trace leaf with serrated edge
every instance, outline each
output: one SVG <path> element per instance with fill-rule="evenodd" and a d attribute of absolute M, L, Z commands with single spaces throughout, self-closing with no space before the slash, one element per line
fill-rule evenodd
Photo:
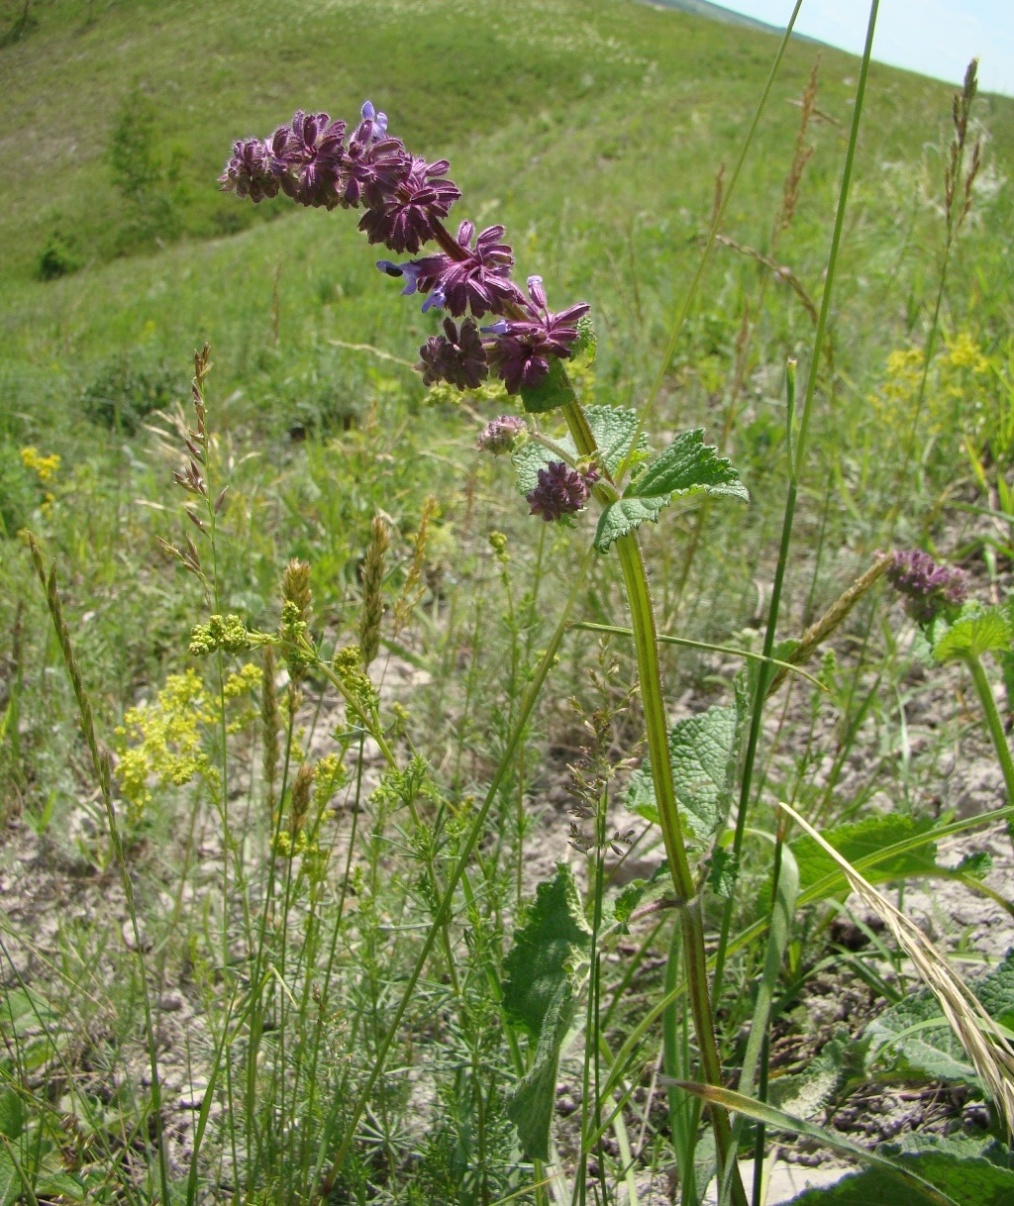
<path fill-rule="evenodd" d="M 579 893 L 569 866 L 560 863 L 553 878 L 538 885 L 536 899 L 527 914 L 523 926 L 515 932 L 514 944 L 504 962 L 504 993 L 502 1005 L 505 1014 L 512 1023 L 522 1027 L 533 1038 L 539 1039 L 547 1012 L 561 985 L 568 981 L 575 953 L 585 950 L 590 942 L 590 930 L 584 917 Z"/>
<path fill-rule="evenodd" d="M 739 724 L 735 707 L 714 706 L 701 713 L 676 722 L 669 730 L 669 749 L 677 800 L 695 838 L 703 842 L 714 833 L 726 815 L 729 807 L 734 748 Z M 650 768 L 646 766 L 632 776 L 627 806 L 650 819 L 657 819 Z"/>
<path fill-rule="evenodd" d="M 927 817 L 915 818 L 894 814 L 887 814 L 836 827 L 822 836 L 849 862 L 855 865 L 866 856 L 874 854 L 907 839 L 930 832 L 934 827 L 933 819 Z M 801 887 L 804 891 L 827 879 L 828 887 L 824 897 L 849 890 L 846 879 L 833 858 L 808 836 L 802 835 L 791 842 L 800 871 Z M 914 849 L 896 854 L 863 872 L 867 879 L 874 883 L 903 879 L 907 876 L 928 874 L 937 870 L 935 843 L 929 842 Z"/>
<path fill-rule="evenodd" d="M 694 429 L 678 434 L 669 446 L 632 481 L 624 492 L 624 498 L 655 498 L 684 494 L 691 491 L 704 491 L 709 493 L 724 494 L 748 500 L 748 492 L 739 480 L 738 473 L 727 459 L 719 457 L 715 448 L 704 444 L 703 429 Z"/>
<path fill-rule="evenodd" d="M 550 1129 L 556 1098 L 555 1091 L 560 1050 L 575 1012 L 576 1002 L 570 983 L 563 981 L 559 986 L 546 1011 L 534 1061 L 530 1069 L 509 1096 L 506 1109 L 507 1115 L 516 1126 L 525 1158 L 548 1160 Z"/>
<path fill-rule="evenodd" d="M 1014 1200 L 1014 1173 L 988 1157 L 990 1147 L 998 1149 L 999 1145 L 953 1136 L 923 1135 L 910 1137 L 900 1145 L 883 1145 L 882 1152 L 897 1157 L 902 1167 L 907 1167 L 939 1190 L 957 1195 L 959 1201 L 977 1206 L 1009 1206 Z M 902 1186 L 893 1174 L 872 1168 L 844 1178 L 833 1186 L 808 1190 L 792 1200 L 791 1206 L 868 1206 L 872 1203 L 888 1203 L 892 1206 L 924 1206 L 927 1199 L 922 1191 L 913 1186 Z M 999 1149 L 996 1153 L 1001 1160 L 1006 1154 Z"/>
<path fill-rule="evenodd" d="M 963 1205 L 901 1163 L 864 1148 L 846 1139 L 838 1133 L 805 1120 L 794 1117 L 765 1103 L 728 1089 L 693 1082 L 675 1081 L 678 1086 L 701 1097 L 706 1101 L 717 1103 L 728 1110 L 743 1114 L 763 1123 L 771 1129 L 804 1135 L 832 1149 L 894 1174 L 896 1178 L 917 1189 L 923 1194 L 924 1200 L 939 1206 L 961 1206 Z"/>
<path fill-rule="evenodd" d="M 906 1080 L 927 1080 L 978 1085 L 979 1081 L 959 1040 L 943 1016 L 937 999 L 927 988 L 904 998 L 868 1023 L 863 1038 L 866 1048 L 866 1070 L 870 1077 L 887 1075 Z M 968 985 L 991 1017 L 1001 1019 L 1014 1009 L 1014 953 L 1010 953 L 1003 962 L 985 975 L 969 981 Z"/>
<path fill-rule="evenodd" d="M 1007 651 L 1011 645 L 1011 627 L 1003 608 L 995 607 L 975 615 L 967 615 L 959 618 L 933 646 L 933 656 L 937 661 L 942 662 L 969 655 L 977 657 L 988 651 Z"/>
<path fill-rule="evenodd" d="M 546 468 L 550 463 L 561 460 L 559 456 L 552 453 L 539 441 L 528 441 L 512 454 L 512 462 L 515 473 L 515 486 L 524 497 L 538 486 L 538 470 Z M 561 449 L 572 457 L 576 456 L 574 447 L 568 436 L 557 441 Z"/>
<path fill-rule="evenodd" d="M 605 554 L 616 540 L 634 530 L 646 521 L 657 521 L 659 514 L 669 502 L 668 497 L 660 498 L 628 498 L 624 497 L 606 506 L 599 519 L 594 540 L 594 547 L 598 553 Z"/>

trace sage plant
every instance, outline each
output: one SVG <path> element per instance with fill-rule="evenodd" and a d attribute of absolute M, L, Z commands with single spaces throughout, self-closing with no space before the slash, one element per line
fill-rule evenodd
<path fill-rule="evenodd" d="M 645 520 L 655 521 L 674 498 L 708 493 L 747 499 L 735 469 L 704 442 L 701 430 L 681 432 L 658 454 L 651 453 L 637 411 L 608 406 L 583 407 L 564 367 L 573 356 L 595 354 L 588 304 L 580 302 L 552 312 L 542 277 L 532 274 L 523 289 L 514 279 L 514 255 L 500 224 L 477 231 L 472 221 L 462 219 L 453 235 L 444 222 L 462 194 L 447 176 L 450 164 L 416 155 L 388 130 L 388 117 L 366 101 L 356 125 L 301 111 L 267 138 L 239 140 L 220 180 L 221 186 L 255 202 L 283 193 L 303 207 L 361 210 L 358 226 L 370 243 L 384 246 L 400 259 L 378 259 L 378 270 L 402 284 L 401 294 L 422 300 L 422 311 L 443 311 L 441 329 L 420 348 L 418 368 L 426 384 L 446 383 L 463 391 L 497 377 L 522 414 L 494 419 L 479 437 L 479 446 L 494 453 L 511 452 L 519 487 L 532 513 L 545 522 L 566 523 L 593 501 L 601 508 L 593 544 L 598 555 L 617 554 L 630 608 L 655 803 L 679 911 L 685 980 L 698 1041 L 703 1078 L 714 1087 L 724 1084 L 709 989 L 701 901 L 703 870 L 691 866 L 671 764 L 654 615 L 648 581 L 636 531 Z M 728 1115 L 717 1107 L 712 1115 L 719 1173 L 723 1177 L 731 1145 Z M 533 418 L 559 410 L 570 434 L 558 440 L 545 439 Z M 746 1199 L 735 1168 L 731 1169 L 734 1203 L 744 1206 Z"/>

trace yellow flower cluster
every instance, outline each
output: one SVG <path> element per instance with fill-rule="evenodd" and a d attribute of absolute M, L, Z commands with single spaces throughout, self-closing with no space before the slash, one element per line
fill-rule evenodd
<path fill-rule="evenodd" d="M 989 385 L 990 361 L 969 333 L 961 332 L 953 336 L 933 358 L 927 377 L 919 423 L 927 435 L 946 436 L 962 433 L 988 439 L 992 411 Z M 870 399 L 871 410 L 884 431 L 907 431 L 916 419 L 916 405 L 922 385 L 925 363 L 923 349 L 910 348 L 892 351 L 888 356 L 884 380 Z"/>
<path fill-rule="evenodd" d="M 25 468 L 36 473 L 41 483 L 46 486 L 54 479 L 60 467 L 61 459 L 58 453 L 43 457 L 35 446 L 26 446 L 20 450 L 20 457 Z"/>
<path fill-rule="evenodd" d="M 160 785 L 182 786 L 198 775 L 211 783 L 217 778 L 203 749 L 203 729 L 215 721 L 216 715 L 204 691 L 202 681 L 193 669 L 181 674 L 169 676 L 153 703 L 145 703 L 126 711 L 123 726 L 116 731 L 123 743 L 117 768 L 117 775 L 123 795 L 136 815 L 151 801 L 150 783 L 153 779 Z"/>

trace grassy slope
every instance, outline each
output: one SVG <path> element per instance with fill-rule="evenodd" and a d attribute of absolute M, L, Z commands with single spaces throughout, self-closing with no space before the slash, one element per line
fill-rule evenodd
<path fill-rule="evenodd" d="M 600 397 L 634 398 L 654 371 L 671 316 L 696 262 L 719 164 L 730 169 L 777 44 L 771 36 L 618 0 L 531 0 L 481 14 L 456 0 L 302 3 L 97 0 L 91 5 L 38 0 L 36 30 L 1 50 L 3 127 L 20 169 L 0 177 L 0 432 L 9 456 L 26 442 L 64 455 L 65 473 L 79 473 L 66 504 L 63 553 L 85 580 L 131 575 L 152 556 L 147 526 L 170 535 L 168 521 L 155 512 L 143 523 L 127 504 L 138 494 L 176 509 L 163 466 L 77 417 L 79 392 L 113 356 L 177 365 L 183 397 L 190 349 L 209 338 L 215 350 L 214 411 L 217 428 L 233 429 L 237 455 L 257 448 L 264 465 L 306 474 L 303 455 L 272 439 L 313 407 L 360 409 L 392 387 L 410 403 L 421 394 L 415 376 L 329 345 L 329 338 L 372 342 L 405 359 L 435 326 L 378 274 L 351 215 L 260 208 L 218 194 L 213 184 L 235 136 L 267 132 L 300 105 L 352 117 L 365 95 L 385 107 L 411 147 L 432 157 L 447 154 L 466 197 L 459 216 L 506 223 L 517 250 L 520 273 L 543 272 L 552 304 L 591 300 L 600 332 Z M 820 419 L 831 448 L 839 422 L 860 442 L 855 458 L 876 458 L 878 435 L 863 428 L 863 397 L 889 349 L 920 337 L 941 236 L 934 206 L 948 130 L 949 88 L 893 69 L 874 67 L 835 317 L 845 407 Z M 161 251 L 112 259 L 125 213 L 109 181 L 107 150 L 111 128 L 135 79 L 156 103 L 162 148 L 185 147 L 190 237 Z M 751 263 L 719 250 L 679 354 L 664 423 L 703 419 L 713 432 L 742 314 L 764 274 Z M 824 50 L 818 106 L 830 120 L 817 125 L 796 222 L 778 251 L 816 294 L 824 260 L 853 88 L 854 59 Z M 791 44 L 726 225 L 738 239 L 765 248 L 789 162 L 813 46 Z M 959 325 L 972 312 L 986 336 L 1000 342 L 1011 326 L 1011 274 L 1002 231 L 1010 226 L 1010 189 L 1000 189 L 965 238 L 944 318 Z M 256 585 L 236 586 L 241 598 L 268 586 L 274 566 L 293 551 L 322 558 L 338 520 L 307 519 L 309 485 L 287 495 L 271 472 L 246 467 L 252 497 L 274 492 Z M 806 313 L 785 294 L 771 289 L 751 364 L 757 397 L 777 420 L 779 364 L 811 338 Z M 977 113 L 990 129 L 989 156 L 998 179 L 1014 175 L 1014 103 L 985 97 Z M 85 270 L 50 284 L 31 279 L 39 253 L 55 222 L 90 260 Z M 771 467 L 763 433 L 743 450 L 751 487 L 760 495 Z M 130 571 L 88 564 L 95 544 L 133 547 Z M 755 556 L 772 524 L 767 509 L 754 507 L 743 533 Z M 455 441 L 459 463 L 472 435 L 436 418 L 426 430 Z M 381 500 L 366 490 L 355 506 L 366 516 Z M 104 511 L 94 491 L 123 491 Z M 422 471 L 409 496 L 428 488 Z"/>
<path fill-rule="evenodd" d="M 20 166 L 0 180 L 0 261 L 5 347 L 11 360 L 70 369 L 143 339 L 173 355 L 209 336 L 230 388 L 247 378 L 252 348 L 261 342 L 277 266 L 286 322 L 298 330 L 297 345 L 326 328 L 355 339 L 379 339 L 405 354 L 405 325 L 419 326 L 390 289 L 369 281 L 371 259 L 346 217 L 242 205 L 215 192 L 213 183 L 235 135 L 268 131 L 298 105 L 351 115 L 365 95 L 383 104 L 410 145 L 432 156 L 448 153 L 467 199 L 461 213 L 505 221 L 517 241 L 521 271 L 541 270 L 559 304 L 580 293 L 595 304 L 606 332 L 651 353 L 695 255 L 719 163 L 730 164 L 775 48 L 771 36 L 621 2 L 525 4 L 472 19 L 459 4 L 275 4 L 101 3 L 39 3 L 37 30 L 0 52 L 5 78 L 4 125 Z M 126 213 L 110 183 L 107 150 L 111 130 L 133 82 L 140 82 L 157 107 L 161 149 L 184 148 L 188 199 L 183 224 L 198 236 L 270 216 L 282 216 L 282 225 L 109 265 Z M 940 144 L 949 100 L 946 87 L 889 69 L 875 69 L 859 186 L 876 192 L 883 164 L 910 158 L 914 147 Z M 747 242 L 763 245 L 789 158 L 797 111 L 785 102 L 799 95 L 815 52 L 807 45 L 792 45 L 727 227 Z M 805 191 L 794 253 L 819 264 L 838 166 L 854 66 L 847 56 L 823 52 L 821 108 L 841 124 L 817 131 L 818 150 Z M 58 228 L 90 265 L 87 271 L 52 285 L 30 284 L 45 239 Z M 988 100 L 979 114 L 992 119 L 992 153 L 1004 173 L 1012 160 L 1010 103 Z M 873 207 L 859 235 L 893 235 L 909 215 Z M 336 284 L 354 302 L 321 319 L 319 301 L 332 299 Z M 1009 289 L 1009 276 L 987 275 L 987 288 Z"/>

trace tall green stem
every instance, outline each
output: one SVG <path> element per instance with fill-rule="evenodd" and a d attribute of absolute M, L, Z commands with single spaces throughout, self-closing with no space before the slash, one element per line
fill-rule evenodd
<path fill-rule="evenodd" d="M 717 1086 L 723 1083 L 709 992 L 702 911 L 687 856 L 669 756 L 668 731 L 662 691 L 657 635 L 648 582 L 640 547 L 634 533 L 621 537 L 616 544 L 629 605 L 638 667 L 648 749 L 658 812 L 671 876 L 680 904 L 680 918 L 688 992 L 697 1036 L 704 1080 Z M 594 457 L 598 450 L 584 414 L 577 402 L 571 402 L 562 409 L 580 456 Z M 714 1111 L 713 1122 L 720 1177 L 724 1169 L 731 1136 L 728 1117 L 724 1112 Z M 737 1206 L 745 1206 L 745 1194 L 737 1173 L 732 1197 Z"/>
<path fill-rule="evenodd" d="M 981 705 L 1004 778 L 1008 804 L 1014 804 L 1014 763 L 1001 717 L 994 698 L 993 692 L 980 657 L 974 653 L 968 653 L 963 658 L 970 672 Z M 1014 823 L 1008 822 L 1008 832 L 1014 844 Z"/>

